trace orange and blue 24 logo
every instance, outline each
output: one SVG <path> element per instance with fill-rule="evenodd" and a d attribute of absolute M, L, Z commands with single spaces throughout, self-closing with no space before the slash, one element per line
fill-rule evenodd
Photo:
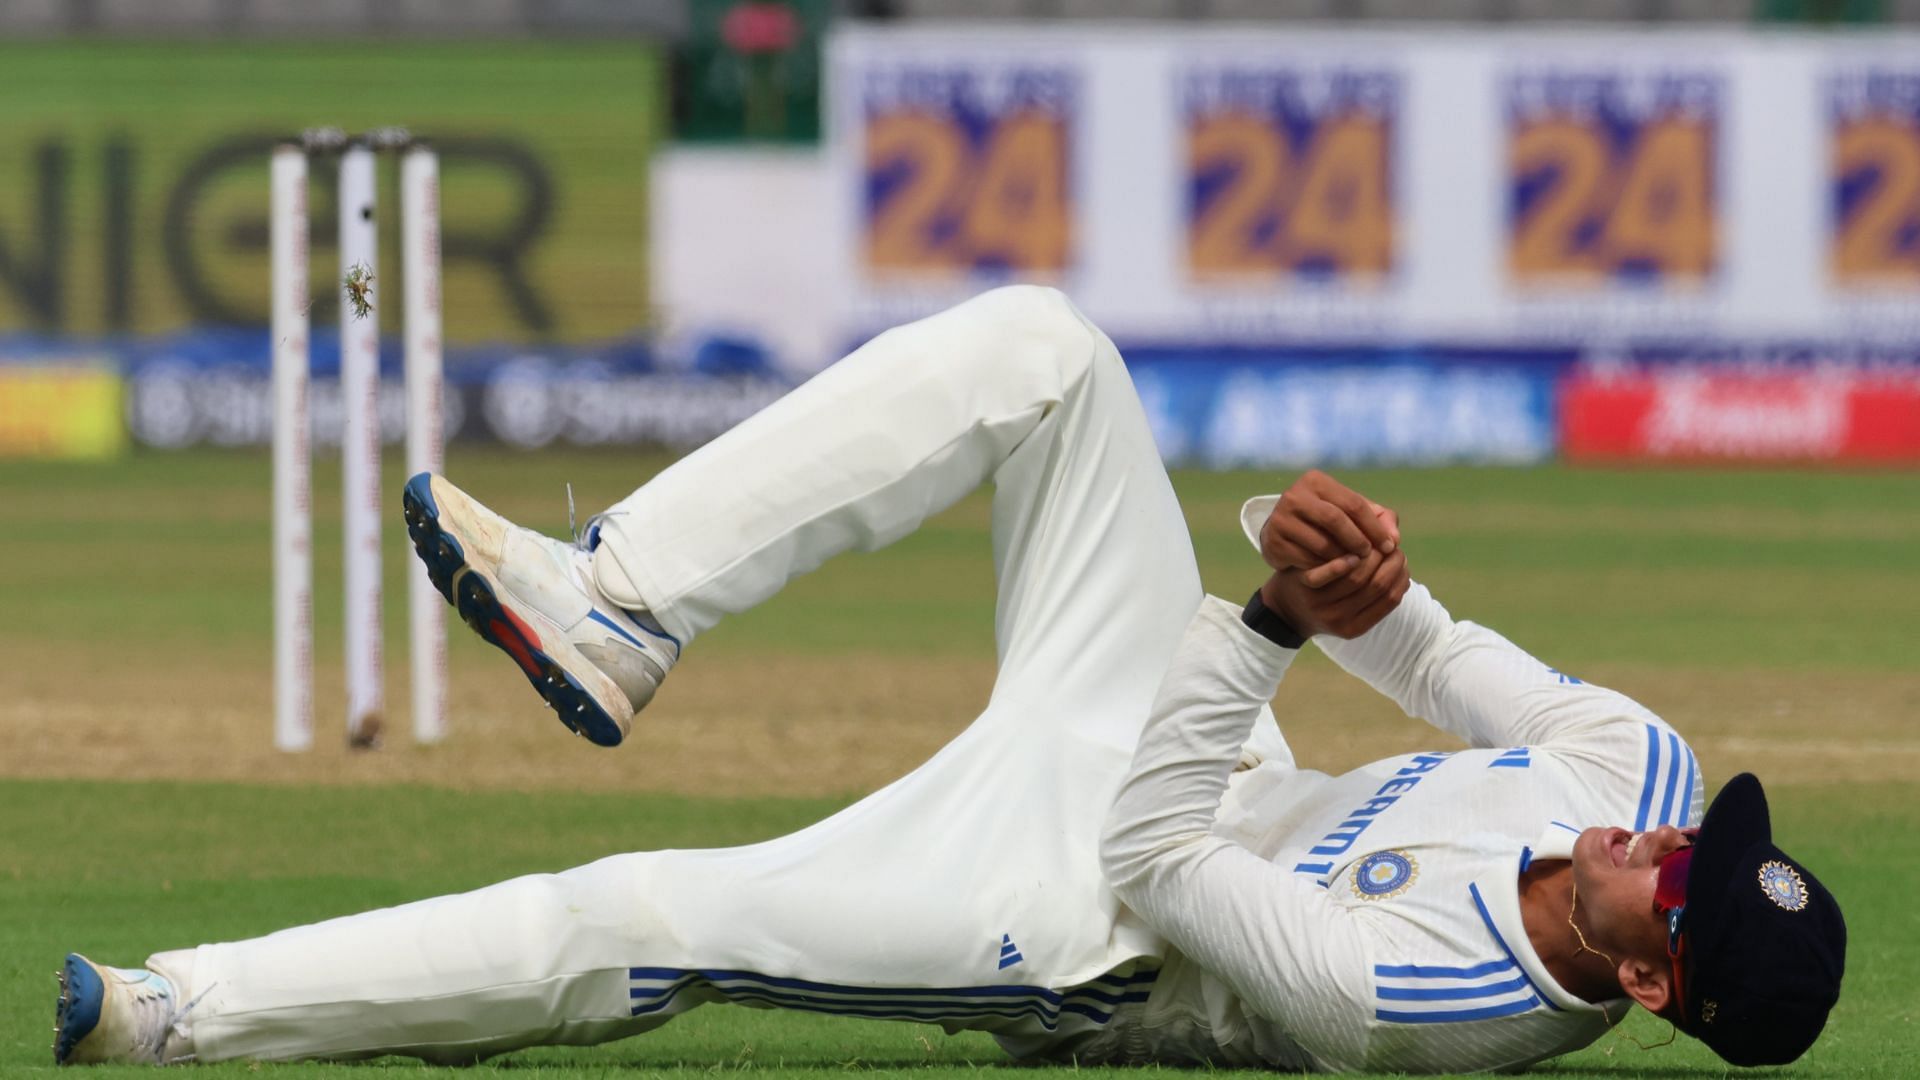
<path fill-rule="evenodd" d="M 1555 72 L 1515 74 L 1503 86 L 1507 120 L 1507 262 L 1514 282 L 1524 285 L 1605 283 L 1697 284 L 1715 275 L 1720 262 L 1717 145 L 1724 93 L 1720 76 L 1703 72 L 1659 71 Z"/>
<path fill-rule="evenodd" d="M 1920 285 L 1920 69 L 1901 72 L 1879 70 L 1848 73 L 1828 80 L 1827 103 L 1831 137 L 1829 188 L 1830 221 L 1829 259 L 1835 281 L 1843 285 Z"/>
<path fill-rule="evenodd" d="M 862 211 L 866 268 L 880 274 L 969 274 L 1058 275 L 1066 269 L 1073 251 L 1072 134 L 1080 80 L 1072 70 L 1050 66 L 899 67 L 868 73 L 861 88 L 864 150 Z"/>
<path fill-rule="evenodd" d="M 1186 138 L 1185 212 L 1187 265 L 1194 278 L 1299 279 L 1350 282 L 1381 278 L 1395 266 L 1395 224 L 1392 150 L 1402 91 L 1398 74 L 1374 69 L 1342 68 L 1207 67 L 1184 72 L 1179 83 Z"/>

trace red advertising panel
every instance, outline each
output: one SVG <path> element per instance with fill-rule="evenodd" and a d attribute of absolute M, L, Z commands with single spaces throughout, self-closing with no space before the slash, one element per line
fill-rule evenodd
<path fill-rule="evenodd" d="M 1842 373 L 1724 373 L 1676 372 L 1602 377 L 1575 375 L 1564 385 L 1561 408 L 1564 453 L 1572 461 L 1666 460 L 1702 461 L 1901 463 L 1920 462 L 1920 377 Z"/>

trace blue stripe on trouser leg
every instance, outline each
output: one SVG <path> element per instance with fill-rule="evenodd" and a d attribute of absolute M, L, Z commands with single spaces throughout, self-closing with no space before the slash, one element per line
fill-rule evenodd
<path fill-rule="evenodd" d="M 729 1001 L 825 1013 L 962 1025 L 996 1017 L 1032 1019 L 1052 1031 L 1064 1013 L 1081 1016 L 1102 1024 L 1111 1020 L 1111 1007 L 1145 1001 L 1157 970 L 1126 976 L 1102 976 L 1092 984 L 1060 991 L 1029 985 L 985 985 L 947 988 L 849 986 L 739 970 L 643 967 L 629 969 L 631 1013 L 637 1017 L 671 1010 L 685 990 L 696 988 L 713 991 Z"/>

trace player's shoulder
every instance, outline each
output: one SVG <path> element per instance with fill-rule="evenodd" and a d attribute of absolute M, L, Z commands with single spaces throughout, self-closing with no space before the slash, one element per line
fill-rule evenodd
<path fill-rule="evenodd" d="M 1704 773 L 1693 747 L 1670 723 L 1635 704 L 1632 709 L 1622 709 L 1606 723 L 1593 725 L 1573 737 L 1534 752 L 1551 756 L 1564 766 L 1576 795 L 1590 806 L 1584 815 L 1593 819 L 1583 824 L 1611 824 L 1641 831 L 1664 824 L 1685 827 L 1698 822 L 1703 806 Z"/>
<path fill-rule="evenodd" d="M 1529 657 L 1528 663 L 1538 665 L 1539 675 L 1526 692 L 1537 697 L 1530 703 L 1536 707 L 1550 707 L 1560 714 L 1560 741 L 1605 746 L 1610 751 L 1637 757 L 1636 749 L 1647 741 L 1649 731 L 1657 729 L 1664 735 L 1679 739 L 1674 727 L 1648 707 L 1621 690 L 1605 686 Z"/>
<path fill-rule="evenodd" d="M 1704 781 L 1695 752 L 1675 729 L 1656 716 L 1636 725 L 1626 752 L 1631 763 L 1633 830 L 1640 831 L 1664 824 L 1684 827 L 1697 822 L 1704 809 L 1701 793 Z"/>

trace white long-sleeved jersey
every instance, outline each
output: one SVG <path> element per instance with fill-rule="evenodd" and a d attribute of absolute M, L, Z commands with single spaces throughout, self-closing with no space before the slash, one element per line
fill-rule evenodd
<path fill-rule="evenodd" d="M 1296 767 L 1286 754 L 1235 774 L 1254 722 L 1295 656 L 1242 625 L 1239 607 L 1210 597 L 1196 614 L 1165 680 L 1105 830 L 1101 862 L 1120 899 L 1172 946 L 1145 1010 L 1103 1050 L 1112 1055 L 1180 1056 L 1299 1069 L 1449 1071 L 1516 1067 L 1584 1047 L 1625 1014 L 1626 1000 L 1590 1005 L 1555 984 L 1528 941 L 1518 902 L 1518 875 L 1535 859 L 1566 858 L 1579 831 L 1593 825 L 1695 825 L 1704 811 L 1704 782 L 1690 749 L 1665 722 L 1626 697 L 1553 670 L 1489 629 L 1453 618 L 1417 583 L 1394 613 L 1356 641 L 1315 640 L 1334 660 L 1416 716 L 1469 742 L 1471 750 L 1400 755 L 1336 777 Z"/>

